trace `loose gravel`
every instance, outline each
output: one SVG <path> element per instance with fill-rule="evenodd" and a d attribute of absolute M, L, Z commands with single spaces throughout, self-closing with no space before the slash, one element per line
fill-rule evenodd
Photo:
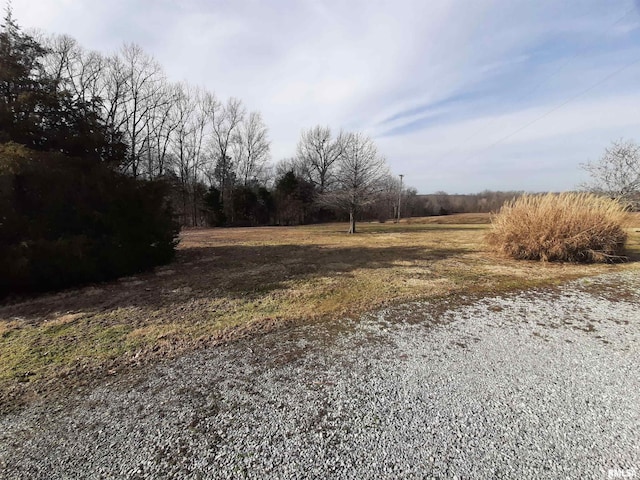
<path fill-rule="evenodd" d="M 536 290 L 490 298 L 458 298 L 438 303 L 414 303 L 384 310 L 360 319 L 296 327 L 182 357 L 118 378 L 91 391 L 54 403 L 36 405 L 0 418 L 0 478 L 51 479 L 76 478 L 506 478 L 640 478 L 640 275 L 628 273 L 577 281 L 558 288 Z"/>

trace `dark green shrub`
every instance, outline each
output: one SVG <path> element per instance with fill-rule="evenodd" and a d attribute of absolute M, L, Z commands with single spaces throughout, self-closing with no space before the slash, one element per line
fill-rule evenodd
<path fill-rule="evenodd" d="M 0 145 L 0 289 L 0 294 L 16 291 L 55 289 L 86 282 L 105 280 L 145 270 L 170 261 L 174 254 L 179 229 L 166 199 L 167 189 L 163 183 L 136 180 L 113 171 L 101 163 L 66 157 L 60 154 L 32 151 L 14 144 Z"/>

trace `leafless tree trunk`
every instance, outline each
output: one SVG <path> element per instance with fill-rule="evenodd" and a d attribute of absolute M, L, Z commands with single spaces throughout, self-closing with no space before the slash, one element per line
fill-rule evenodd
<path fill-rule="evenodd" d="M 232 160 L 230 156 L 233 144 L 237 139 L 237 130 L 244 118 L 245 114 L 244 108 L 240 100 L 231 97 L 225 106 L 214 99 L 210 104 L 210 115 L 212 123 L 213 137 L 213 150 L 217 159 L 218 164 L 216 168 L 218 172 L 218 179 L 221 192 L 224 195 L 229 183 L 229 173 L 231 169 L 229 163 Z"/>
<path fill-rule="evenodd" d="M 172 111 L 179 94 L 178 90 L 178 86 L 169 84 L 165 82 L 161 89 L 156 92 L 157 98 L 152 100 L 147 122 L 143 134 L 144 147 L 141 149 L 145 152 L 147 160 L 146 170 L 147 176 L 151 179 L 164 176 L 166 160 L 169 150 L 171 136 L 178 124 Z"/>
<path fill-rule="evenodd" d="M 214 96 L 210 95 L 207 107 L 212 128 L 212 138 L 210 144 L 210 150 L 215 161 L 215 166 L 210 174 L 211 179 L 217 182 L 220 192 L 220 201 L 229 218 L 233 218 L 233 208 L 231 204 L 233 188 L 235 181 L 233 160 L 231 156 L 234 143 L 238 138 L 238 129 L 245 116 L 245 110 L 241 101 L 235 98 L 230 98 L 225 105 L 218 101 Z"/>
<path fill-rule="evenodd" d="M 270 145 L 267 135 L 267 128 L 259 112 L 251 112 L 248 117 L 243 120 L 239 126 L 238 133 L 233 149 L 237 164 L 238 176 L 241 180 L 244 186 L 248 186 L 251 180 L 260 174 L 269 157 Z"/>
<path fill-rule="evenodd" d="M 321 196 L 321 202 L 326 205 L 345 210 L 349 213 L 350 221 L 349 233 L 356 233 L 356 223 L 357 215 L 363 207 L 375 201 L 378 197 L 383 188 L 383 179 L 389 175 L 385 160 L 379 154 L 373 140 L 361 133 L 348 133 L 340 136 L 340 149 L 341 153 L 337 161 L 338 167 L 336 172 L 337 188 Z"/>
<path fill-rule="evenodd" d="M 145 145 L 144 133 L 150 121 L 151 113 L 158 103 L 166 100 L 159 95 L 165 83 L 165 78 L 161 67 L 153 57 L 149 56 L 138 46 L 134 44 L 125 44 L 120 53 L 122 60 L 125 81 L 124 86 L 124 100 L 122 104 L 123 124 L 129 149 L 129 157 L 125 169 L 131 173 L 133 177 L 138 177 L 142 153 L 142 149 Z"/>
<path fill-rule="evenodd" d="M 193 123 L 193 117 L 195 116 L 196 106 L 195 102 L 187 87 L 183 86 L 179 86 L 176 92 L 173 107 L 171 111 L 172 117 L 171 121 L 176 126 L 170 137 L 170 147 L 172 155 L 171 157 L 174 161 L 173 167 L 180 182 L 181 187 L 182 207 L 182 223 L 186 225 L 189 217 L 189 200 L 191 176 L 194 169 L 189 147 L 194 130 Z"/>
<path fill-rule="evenodd" d="M 127 100 L 126 93 L 127 75 L 123 61 L 118 55 L 112 55 L 105 60 L 106 66 L 103 78 L 104 86 L 102 100 L 102 104 L 104 112 L 104 119 L 108 129 L 111 134 L 111 141 L 116 140 L 116 136 L 123 132 L 127 119 L 124 113 L 124 105 Z M 127 168 L 125 164 L 119 166 L 123 170 Z"/>
<path fill-rule="evenodd" d="M 59 89 L 71 87 L 75 76 L 75 68 L 82 49 L 75 39 L 67 35 L 53 35 L 42 39 L 43 45 L 48 49 L 48 53 L 43 60 L 44 68 L 48 75 L 53 78 Z"/>
<path fill-rule="evenodd" d="M 375 212 L 379 220 L 383 221 L 391 217 L 395 219 L 397 217 L 398 207 L 398 203 L 401 197 L 401 187 L 399 178 L 392 175 L 386 175 L 381 181 L 381 190 L 379 196 L 378 202 L 376 202 L 377 211 Z"/>
<path fill-rule="evenodd" d="M 194 99 L 196 107 L 192 119 L 192 134 L 190 135 L 188 147 L 189 155 L 192 160 L 191 164 L 192 168 L 190 175 L 191 179 L 191 192 L 193 204 L 192 215 L 193 224 L 198 226 L 198 189 L 200 177 L 207 160 L 204 150 L 204 144 L 208 133 L 209 121 L 208 113 L 206 110 L 206 105 L 204 101 L 205 95 L 201 90 L 196 90 Z"/>

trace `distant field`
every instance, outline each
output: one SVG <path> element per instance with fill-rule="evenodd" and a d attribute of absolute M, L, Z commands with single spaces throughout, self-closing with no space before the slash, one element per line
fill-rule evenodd
<path fill-rule="evenodd" d="M 93 381 L 164 356 L 176 354 L 287 323 L 356 315 L 391 303 L 464 294 L 491 294 L 507 290 L 539 286 L 597 273 L 640 268 L 640 215 L 635 215 L 629 243 L 632 262 L 622 265 L 583 265 L 519 262 L 495 256 L 487 251 L 483 241 L 488 215 L 455 215 L 390 223 L 361 223 L 359 235 L 346 235 L 346 223 L 314 226 L 190 230 L 183 233 L 176 262 L 152 272 L 114 282 L 27 299 L 0 306 L 0 410 L 28 398 Z"/>
<path fill-rule="evenodd" d="M 464 213 L 462 214 L 456 214 L 439 216 L 425 217 L 407 219 L 406 222 L 412 224 L 491 224 L 491 213 Z"/>

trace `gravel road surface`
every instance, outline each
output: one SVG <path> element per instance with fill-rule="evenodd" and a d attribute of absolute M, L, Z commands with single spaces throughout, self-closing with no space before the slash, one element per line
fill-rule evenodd
<path fill-rule="evenodd" d="M 320 325 L 304 325 L 182 357 L 114 380 L 91 391 L 53 403 L 38 405 L 0 418 L 0 479 L 112 478 L 516 478 L 627 478 L 640 478 L 640 275 L 629 273 L 578 281 L 557 288 L 536 290 L 490 298 L 455 298 L 436 303 L 413 303 L 380 311 L 355 321 L 347 320 Z"/>

